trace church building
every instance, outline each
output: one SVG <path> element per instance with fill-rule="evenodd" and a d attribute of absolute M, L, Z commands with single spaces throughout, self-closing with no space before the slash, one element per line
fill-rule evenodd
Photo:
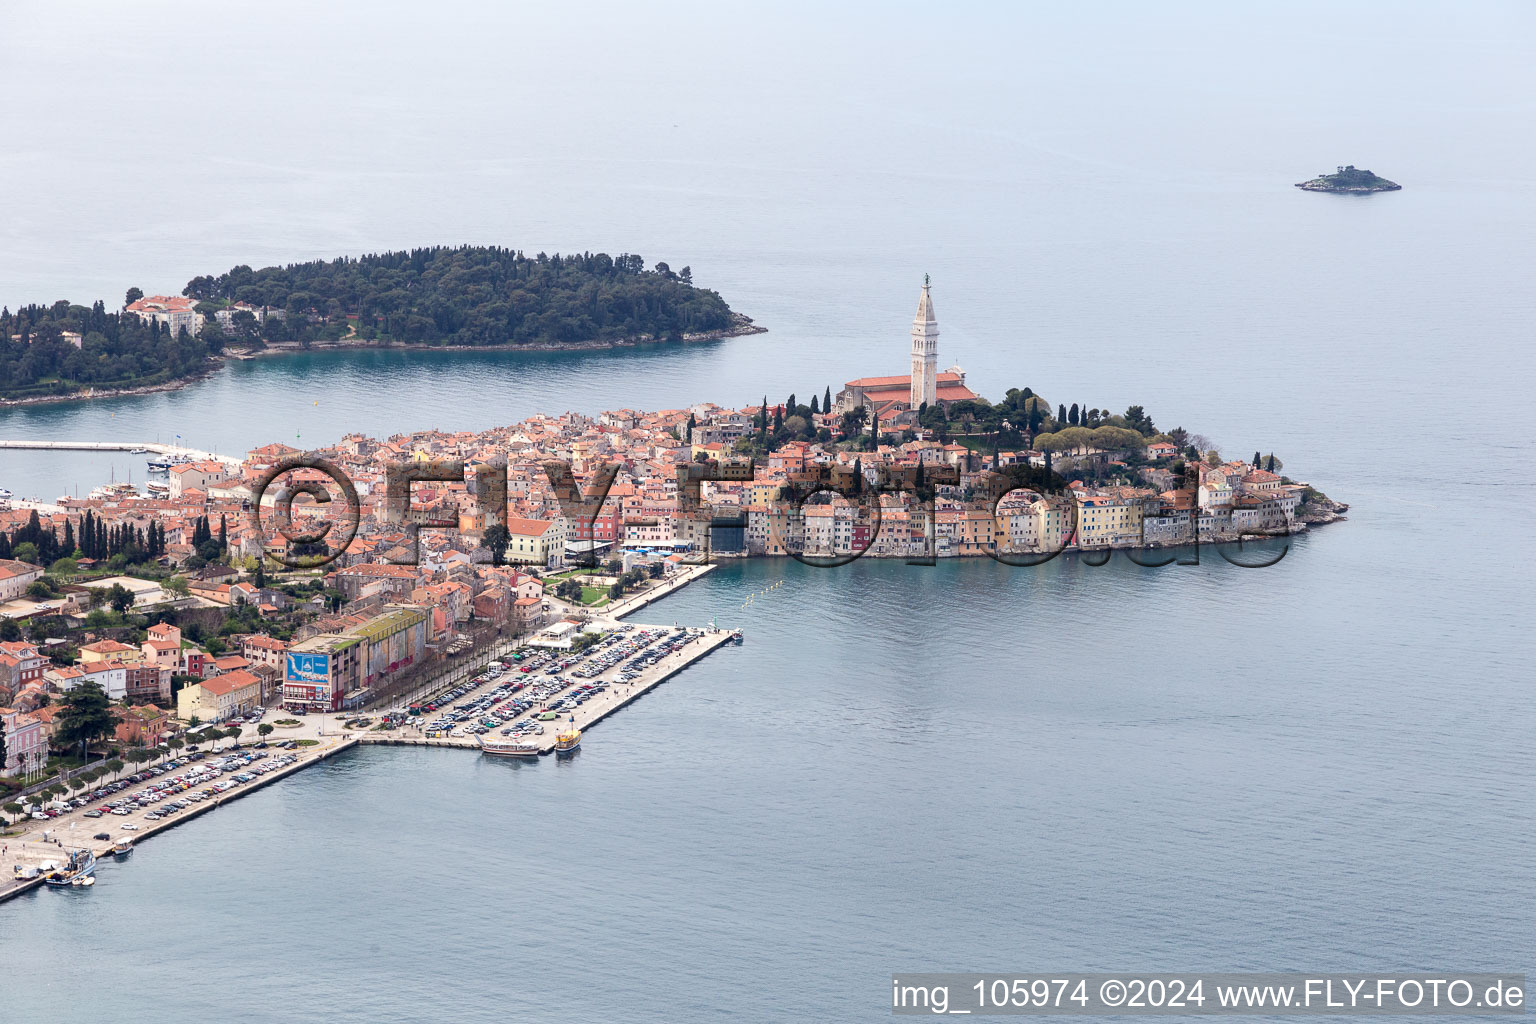
<path fill-rule="evenodd" d="M 917 411 L 921 406 L 942 403 L 946 408 L 954 402 L 973 400 L 979 397 L 966 387 L 964 371 L 957 365 L 939 373 L 937 346 L 939 332 L 928 279 L 926 275 L 911 330 L 911 371 L 909 375 L 862 378 L 847 382 L 837 396 L 837 412 L 848 413 L 862 406 L 879 417 L 882 424 L 890 422 L 903 425 L 915 422 Z"/>

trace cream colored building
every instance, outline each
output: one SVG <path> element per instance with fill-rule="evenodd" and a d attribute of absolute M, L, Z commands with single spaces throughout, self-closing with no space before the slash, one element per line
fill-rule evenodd
<path fill-rule="evenodd" d="M 177 716 L 188 723 L 195 717 L 204 723 L 219 722 L 257 707 L 261 701 L 261 679 L 249 671 L 237 670 L 195 683 L 186 685 L 177 694 Z"/>
<path fill-rule="evenodd" d="M 564 521 L 561 516 L 551 520 L 540 520 L 517 518 L 509 518 L 505 525 L 510 538 L 506 558 L 510 562 L 550 567 L 556 567 L 564 564 L 565 546 L 566 539 Z"/>

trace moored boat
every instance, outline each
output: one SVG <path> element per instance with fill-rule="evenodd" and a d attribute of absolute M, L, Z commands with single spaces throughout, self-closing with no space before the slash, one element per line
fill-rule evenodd
<path fill-rule="evenodd" d="M 574 752 L 580 748 L 582 732 L 574 727 L 561 732 L 557 735 L 555 750 L 557 754 L 566 754 Z"/>
<path fill-rule="evenodd" d="M 507 739 L 497 739 L 481 736 L 480 743 L 482 753 L 493 756 L 506 757 L 537 757 L 540 753 L 540 747 L 536 744 L 525 740 Z"/>
<path fill-rule="evenodd" d="M 50 871 L 44 878 L 45 884 L 56 887 L 66 887 L 74 885 L 77 879 L 83 879 L 91 876 L 96 865 L 96 858 L 90 850 L 77 850 L 72 852 L 66 865 Z"/>
<path fill-rule="evenodd" d="M 113 844 L 112 851 L 115 856 L 120 858 L 126 856 L 132 852 L 133 846 L 132 841 L 126 837 L 118 840 Z"/>

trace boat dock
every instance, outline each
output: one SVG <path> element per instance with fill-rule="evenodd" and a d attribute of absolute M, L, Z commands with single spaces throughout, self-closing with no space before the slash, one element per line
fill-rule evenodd
<path fill-rule="evenodd" d="M 228 466 L 239 467 L 243 461 L 239 458 L 175 445 L 147 442 L 114 442 L 21 440 L 0 440 L 0 449 L 134 452 L 141 449 L 146 452 L 174 457 L 188 461 L 217 461 Z"/>
<path fill-rule="evenodd" d="M 36 865 L 48 860 L 63 861 L 71 849 L 88 849 L 101 864 L 111 860 L 114 842 L 124 838 L 130 839 L 136 848 L 146 839 L 211 812 L 226 803 L 254 792 L 359 744 L 356 737 L 345 735 L 327 737 L 314 747 L 301 747 L 294 751 L 298 758 L 294 763 L 260 776 L 216 797 L 194 804 L 186 810 L 157 821 L 145 821 L 146 808 L 126 816 L 104 815 L 95 819 L 83 817 L 82 809 L 45 822 L 25 822 L 31 827 L 23 835 L 6 837 L 3 842 L 8 848 L 0 865 L 0 904 L 43 885 L 42 876 L 27 880 L 16 880 L 11 877 L 12 865 L 22 863 Z M 110 833 L 110 840 L 91 839 L 95 833 Z M 126 823 L 135 824 L 136 830 L 124 831 L 121 826 Z"/>
<path fill-rule="evenodd" d="M 355 711 L 329 715 L 310 715 L 279 726 L 267 741 L 274 745 L 291 739 L 312 745 L 293 748 L 297 761 L 157 821 L 144 820 L 150 808 L 140 808 L 125 816 L 109 815 L 87 819 L 82 808 L 45 821 L 19 821 L 20 832 L 0 838 L 8 849 L 0 862 L 0 904 L 43 885 L 42 876 L 24 880 L 12 878 L 12 866 L 65 860 L 70 849 L 89 849 L 103 864 L 111 860 L 114 842 L 128 838 L 136 848 L 146 840 L 349 749 L 363 745 L 429 746 L 480 751 L 479 736 L 427 736 L 425 726 L 432 716 L 414 719 L 403 729 L 358 731 L 344 725 L 360 716 Z M 615 678 L 624 666 L 615 664 L 582 683 L 605 683 L 607 688 L 548 722 L 545 732 L 524 737 L 546 755 L 554 750 L 558 732 L 571 726 L 584 731 L 637 700 L 679 672 L 722 646 L 740 640 L 737 630 L 707 628 L 654 663 L 636 670 L 637 676 L 627 683 Z M 501 674 L 453 700 L 457 705 L 514 678 L 538 684 L 550 677 L 544 674 Z M 612 611 L 622 616 L 712 569 L 706 565 L 684 575 L 642 602 L 623 603 Z M 614 631 L 632 625 L 634 630 L 661 631 L 675 636 L 679 627 L 623 623 L 604 615 L 597 624 Z M 478 666 L 482 671 L 501 647 L 495 644 L 481 653 Z M 521 720 L 539 714 L 537 705 L 517 718 Z M 105 841 L 91 838 L 97 832 L 109 835 Z M 286 717 L 276 711 L 276 723 Z M 452 688 L 447 683 L 438 692 Z M 126 823 L 136 828 L 124 831 Z"/>
<path fill-rule="evenodd" d="M 736 635 L 732 630 L 712 630 L 706 628 L 700 636 L 641 671 L 639 678 L 628 684 L 612 680 L 619 669 L 610 669 L 585 682 L 607 682 L 605 690 L 550 725 L 564 727 L 572 725 L 584 731 L 636 700 L 691 664 L 734 639 Z M 424 728 L 411 728 L 361 733 L 360 741 L 364 744 L 400 745 L 479 749 L 479 738 L 472 736 L 427 736 Z M 548 729 L 545 734 L 527 737 L 528 742 L 538 744 L 540 755 L 554 751 L 557 729 Z M 478 694 L 491 690 L 507 680 L 506 675 L 489 680 L 453 701 L 459 703 L 473 700 Z M 672 627 L 637 625 L 639 630 L 664 630 Z M 534 709 L 518 718 L 526 718 L 536 713 Z M 543 677 L 535 676 L 532 681 L 541 681 Z"/>

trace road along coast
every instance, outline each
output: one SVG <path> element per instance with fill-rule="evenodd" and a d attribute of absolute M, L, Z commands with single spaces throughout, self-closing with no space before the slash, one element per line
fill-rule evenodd
<path fill-rule="evenodd" d="M 309 715 L 271 735 L 271 744 L 295 742 L 295 748 L 225 748 L 207 753 L 199 760 L 176 758 L 176 766 L 45 822 L 27 819 L 3 831 L 0 884 L 0 903 L 42 886 L 42 878 L 17 879 L 16 871 L 66 861 L 70 850 L 89 849 L 102 863 L 112 857 L 113 843 L 126 838 L 137 848 L 145 840 L 346 750 L 363 745 L 421 745 L 480 750 L 480 736 L 430 727 L 441 720 L 436 711 L 411 716 L 403 706 L 392 717 L 404 723 L 393 729 L 382 729 L 373 715 L 363 725 L 355 713 Z M 542 667 L 493 664 L 493 654 L 504 652 L 505 646 L 488 647 L 477 655 L 479 674 L 464 682 L 446 685 L 439 712 L 480 700 L 499 688 L 528 705 L 513 715 L 510 701 L 504 703 L 498 728 L 529 730 L 521 737 L 547 755 L 553 750 L 560 730 L 587 730 L 719 647 L 740 640 L 740 634 L 730 630 L 621 623 L 612 613 L 590 624 L 606 631 L 613 645 L 600 644 L 579 655 L 560 647 L 530 648 Z M 196 772 L 228 757 L 260 757 L 248 767 L 269 766 L 261 775 L 238 766 L 226 770 L 222 781 L 251 776 L 217 795 L 205 796 L 211 778 L 198 779 L 183 792 L 126 811 L 87 818 L 86 814 Z M 623 615 L 705 574 L 712 566 L 701 566 L 630 607 L 615 607 L 612 612 Z M 187 801 L 187 807 L 160 818 L 175 796 Z M 562 705 L 556 719 L 539 718 L 556 702 Z M 290 763 L 269 767 L 276 758 L 292 758 Z M 567 672 L 566 665 L 582 671 L 579 677 Z M 431 697 L 416 702 L 435 704 Z"/>

